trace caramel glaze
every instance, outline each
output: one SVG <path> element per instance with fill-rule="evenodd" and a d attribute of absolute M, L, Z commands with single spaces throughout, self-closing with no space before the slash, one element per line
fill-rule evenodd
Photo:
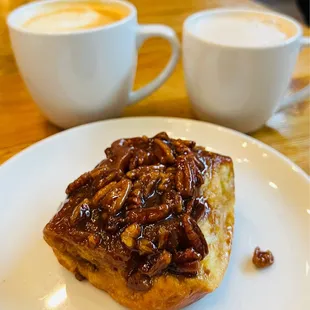
<path fill-rule="evenodd" d="M 152 138 L 142 137 L 116 140 L 105 152 L 107 158 L 100 162 L 93 170 L 82 175 L 66 188 L 67 198 L 60 210 L 48 225 L 50 230 L 61 236 L 65 236 L 76 244 L 86 246 L 92 249 L 102 249 L 115 260 L 123 264 L 128 286 L 135 290 L 145 291 L 151 288 L 154 277 L 167 273 L 182 275 L 186 277 L 196 276 L 200 262 L 208 253 L 208 246 L 197 222 L 206 216 L 209 210 L 207 202 L 200 192 L 200 188 L 206 176 L 212 155 L 203 148 L 194 146 L 196 142 L 169 138 L 166 133 L 160 133 Z"/>

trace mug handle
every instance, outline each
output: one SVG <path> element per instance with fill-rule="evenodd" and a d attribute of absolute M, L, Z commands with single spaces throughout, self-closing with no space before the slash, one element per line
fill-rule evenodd
<path fill-rule="evenodd" d="M 169 42 L 172 49 L 172 54 L 169 61 L 166 66 L 162 71 L 155 79 L 145 86 L 135 91 L 130 92 L 129 97 L 129 105 L 133 104 L 140 100 L 149 95 L 161 86 L 168 78 L 172 73 L 178 61 L 180 53 L 180 44 L 175 32 L 173 29 L 167 26 L 154 24 L 155 25 L 140 25 L 137 31 L 137 48 L 139 48 L 146 39 L 153 37 L 160 37 L 165 39 Z"/>
<path fill-rule="evenodd" d="M 279 107 L 276 112 L 279 112 L 293 105 L 306 99 L 310 96 L 310 85 L 307 85 L 302 89 L 290 95 L 287 95 L 284 99 L 284 100 Z M 301 48 L 308 47 L 310 46 L 310 37 L 303 37 L 301 40 Z"/>

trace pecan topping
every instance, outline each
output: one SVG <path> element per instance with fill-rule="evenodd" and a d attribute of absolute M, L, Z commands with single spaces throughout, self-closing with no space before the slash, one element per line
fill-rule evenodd
<path fill-rule="evenodd" d="M 261 251 L 259 247 L 256 247 L 254 251 L 253 257 L 252 260 L 254 265 L 258 268 L 264 268 L 270 266 L 274 263 L 274 257 L 270 250 L 265 251 Z"/>
<path fill-rule="evenodd" d="M 93 170 L 82 175 L 69 185 L 66 190 L 68 197 L 60 211 L 67 217 L 65 222 L 60 222 L 60 226 L 70 225 L 70 230 L 75 228 L 74 237 L 79 242 L 85 244 L 92 249 L 103 248 L 115 262 L 115 266 L 119 263 L 126 268 L 128 288 L 138 291 L 146 291 L 150 289 L 153 282 L 153 278 L 163 273 L 171 273 L 191 277 L 196 275 L 200 267 L 200 263 L 208 253 L 208 245 L 197 223 L 208 214 L 208 207 L 207 200 L 202 196 L 200 188 L 204 182 L 204 178 L 208 170 L 209 154 L 203 148 L 195 146 L 195 142 L 187 140 L 171 139 L 166 133 L 162 132 L 151 138 L 145 136 L 118 140 L 105 150 L 106 158 L 99 163 Z"/>

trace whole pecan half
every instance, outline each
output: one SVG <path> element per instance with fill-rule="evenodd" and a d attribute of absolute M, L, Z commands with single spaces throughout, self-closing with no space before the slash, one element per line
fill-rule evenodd
<path fill-rule="evenodd" d="M 100 201 L 101 206 L 106 210 L 107 210 L 109 214 L 113 215 L 119 212 L 124 204 L 128 196 L 132 186 L 132 184 L 131 180 L 127 179 L 123 179 L 114 185 Z M 107 185 L 108 187 L 111 183 Z"/>
<path fill-rule="evenodd" d="M 183 198 L 188 198 L 194 195 L 195 187 L 197 184 L 198 186 L 198 180 L 200 180 L 200 173 L 194 162 L 193 157 L 191 154 L 189 155 L 182 155 L 177 158 L 176 162 L 177 166 L 177 170 L 175 178 L 175 182 L 176 188 L 180 193 Z"/>
<path fill-rule="evenodd" d="M 91 217 L 90 202 L 86 197 L 85 199 L 76 206 L 73 211 L 70 217 L 70 223 L 72 226 L 76 225 L 81 222 L 81 221 Z"/>
<path fill-rule="evenodd" d="M 96 205 L 98 204 L 100 200 L 104 198 L 107 194 L 117 183 L 118 182 L 114 181 L 108 184 L 104 187 L 97 191 L 92 200 L 93 204 Z"/>
<path fill-rule="evenodd" d="M 189 215 L 185 214 L 182 219 L 183 226 L 187 237 L 189 242 L 194 249 L 204 257 L 208 254 L 208 246 L 204 236 L 198 225 L 194 219 L 189 216 Z"/>
<path fill-rule="evenodd" d="M 164 141 L 157 138 L 155 138 L 154 141 L 155 146 L 154 147 L 154 152 L 156 156 L 162 164 L 173 164 L 175 160 L 175 158 L 172 150 L 168 145 L 168 144 L 164 142 Z"/>
<path fill-rule="evenodd" d="M 163 204 L 161 205 L 153 207 L 143 208 L 142 208 L 130 210 L 126 212 L 126 216 L 125 218 L 128 223 L 134 223 L 136 222 L 140 224 L 151 224 L 166 218 L 170 213 L 170 208 L 167 204 Z"/>

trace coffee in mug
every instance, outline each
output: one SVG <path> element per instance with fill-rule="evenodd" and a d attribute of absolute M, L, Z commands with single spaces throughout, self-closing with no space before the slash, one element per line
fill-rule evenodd
<path fill-rule="evenodd" d="M 284 20 L 279 21 L 260 13 L 260 14 L 251 12 L 241 13 L 232 13 L 228 12 L 217 16 L 210 16 L 207 18 L 199 20 L 193 26 L 193 33 L 205 41 L 227 46 L 242 47 L 262 47 L 277 44 L 283 42 L 294 35 L 295 31 L 291 24 Z"/>
<path fill-rule="evenodd" d="M 183 27 L 183 61 L 187 91 L 195 113 L 198 118 L 238 130 L 244 132 L 252 132 L 258 129 L 276 112 L 306 98 L 309 94 L 310 85 L 294 94 L 286 94 L 301 46 L 310 46 L 310 39 L 302 36 L 302 27 L 293 19 L 284 15 L 268 12 L 237 8 L 235 9 L 217 9 L 199 12 L 187 18 Z"/>
<path fill-rule="evenodd" d="M 128 16 L 130 12 L 128 8 L 113 2 L 89 1 L 67 1 L 63 2 L 50 2 L 42 5 L 32 12 L 34 13 L 22 24 L 22 28 L 29 31 L 39 33 L 54 33 L 71 32 L 83 30 L 105 26 L 119 21 Z"/>
<path fill-rule="evenodd" d="M 16 9 L 8 17 L 7 22 L 9 29 L 12 46 L 19 70 L 28 89 L 34 100 L 49 120 L 60 127 L 67 128 L 81 124 L 120 116 L 127 105 L 133 104 L 149 95 L 162 85 L 171 74 L 176 66 L 179 56 L 179 42 L 173 29 L 167 26 L 158 24 L 148 25 L 139 25 L 137 21 L 137 11 L 134 5 L 127 1 L 113 0 L 45 0 L 30 3 Z M 137 51 L 144 41 L 153 37 L 160 37 L 168 41 L 173 50 L 166 66 L 155 79 L 140 89 L 132 91 L 132 87 L 136 72 L 137 56 Z"/>

